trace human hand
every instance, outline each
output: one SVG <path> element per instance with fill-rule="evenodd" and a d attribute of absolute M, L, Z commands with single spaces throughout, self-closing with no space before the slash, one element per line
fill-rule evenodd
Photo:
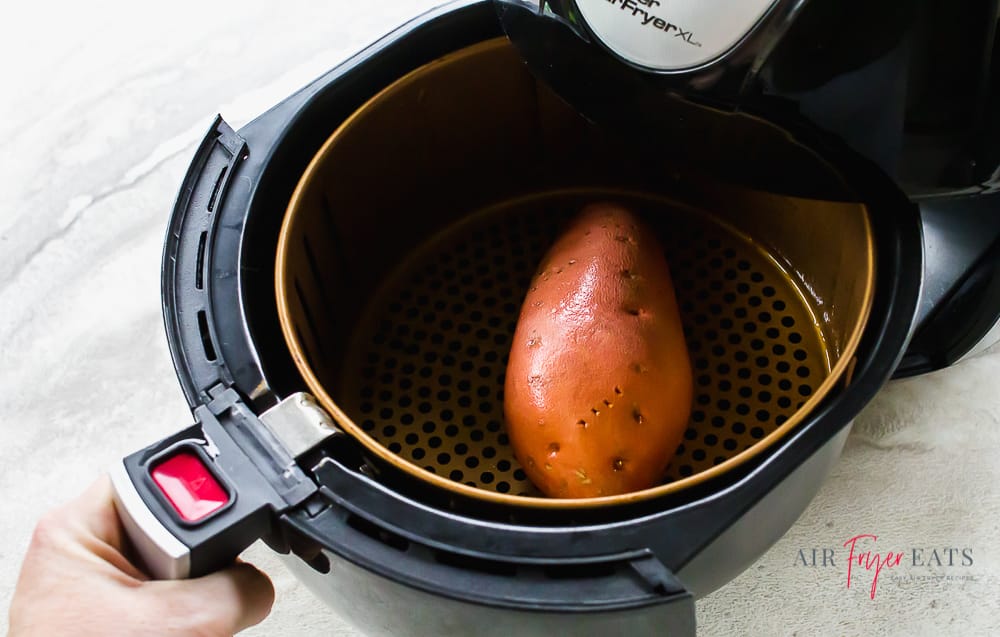
<path fill-rule="evenodd" d="M 200 637 L 228 636 L 262 621 L 268 614 L 274 599 L 274 590 L 267 576 L 248 563 L 239 563 L 227 569 L 201 578 L 178 581 L 152 581 L 125 558 L 123 530 L 114 506 L 110 481 L 105 475 L 73 502 L 49 512 L 37 523 L 10 606 L 10 637 L 77 635 L 124 636 L 190 635 Z"/>

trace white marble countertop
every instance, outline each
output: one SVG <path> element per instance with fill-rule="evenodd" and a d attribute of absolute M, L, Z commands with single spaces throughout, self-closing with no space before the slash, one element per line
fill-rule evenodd
<path fill-rule="evenodd" d="M 0 330 L 0 491 L 6 506 L 0 517 L 0 603 L 5 609 L 33 523 L 42 511 L 70 497 L 117 459 L 191 422 L 168 355 L 160 314 L 160 254 L 170 207 L 190 158 L 215 112 L 237 127 L 376 37 L 436 2 L 429 0 L 238 2 L 127 3 L 121 0 L 21 3 L 6 9 L 0 32 L 3 87 L 0 103 Z M 888 386 L 858 419 L 844 455 L 814 502 L 792 530 L 742 576 L 698 603 L 699 624 L 706 635 L 979 635 L 1000 634 L 1000 352 L 996 349 L 950 370 Z M 271 618 L 247 635 L 358 634 L 304 590 L 266 549 L 255 547 L 247 554 L 274 578 L 279 596 Z M 872 573 L 856 566 L 853 586 L 847 590 L 844 541 L 863 533 L 878 535 L 875 552 L 905 551 L 902 567 L 882 572 L 875 600 L 869 597 Z M 834 565 L 822 566 L 823 548 L 836 550 Z"/>

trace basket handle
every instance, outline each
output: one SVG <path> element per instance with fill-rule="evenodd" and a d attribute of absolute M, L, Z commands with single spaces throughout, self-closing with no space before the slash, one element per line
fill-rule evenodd
<path fill-rule="evenodd" d="M 226 393 L 211 403 L 195 409 L 196 424 L 125 458 L 110 469 L 117 512 L 138 560 L 150 576 L 160 579 L 180 579 L 205 575 L 230 565 L 237 555 L 258 539 L 272 539 L 275 517 L 311 496 L 316 490 L 315 484 L 303 476 L 287 453 L 277 460 L 263 450 L 263 442 L 249 434 L 249 429 L 259 425 L 243 405 Z"/>

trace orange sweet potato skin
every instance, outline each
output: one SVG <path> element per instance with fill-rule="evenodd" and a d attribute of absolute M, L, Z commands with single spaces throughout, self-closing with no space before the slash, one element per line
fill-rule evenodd
<path fill-rule="evenodd" d="M 673 457 L 689 420 L 692 397 L 692 373 L 669 268 L 654 235 L 628 210 L 611 202 L 588 205 L 570 224 L 547 253 L 525 299 L 511 349 L 505 381 L 504 406 L 508 434 L 513 450 L 532 482 L 547 496 L 562 498 L 600 497 L 627 493 L 656 485 Z"/>

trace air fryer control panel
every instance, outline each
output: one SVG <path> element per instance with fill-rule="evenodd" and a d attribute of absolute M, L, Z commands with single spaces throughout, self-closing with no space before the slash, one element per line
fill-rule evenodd
<path fill-rule="evenodd" d="M 776 0 L 616 0 L 576 0 L 580 13 L 595 34 L 607 48 L 631 63 L 657 71 L 681 71 L 691 69 L 720 57 L 746 35 L 766 12 L 776 4 Z"/>

